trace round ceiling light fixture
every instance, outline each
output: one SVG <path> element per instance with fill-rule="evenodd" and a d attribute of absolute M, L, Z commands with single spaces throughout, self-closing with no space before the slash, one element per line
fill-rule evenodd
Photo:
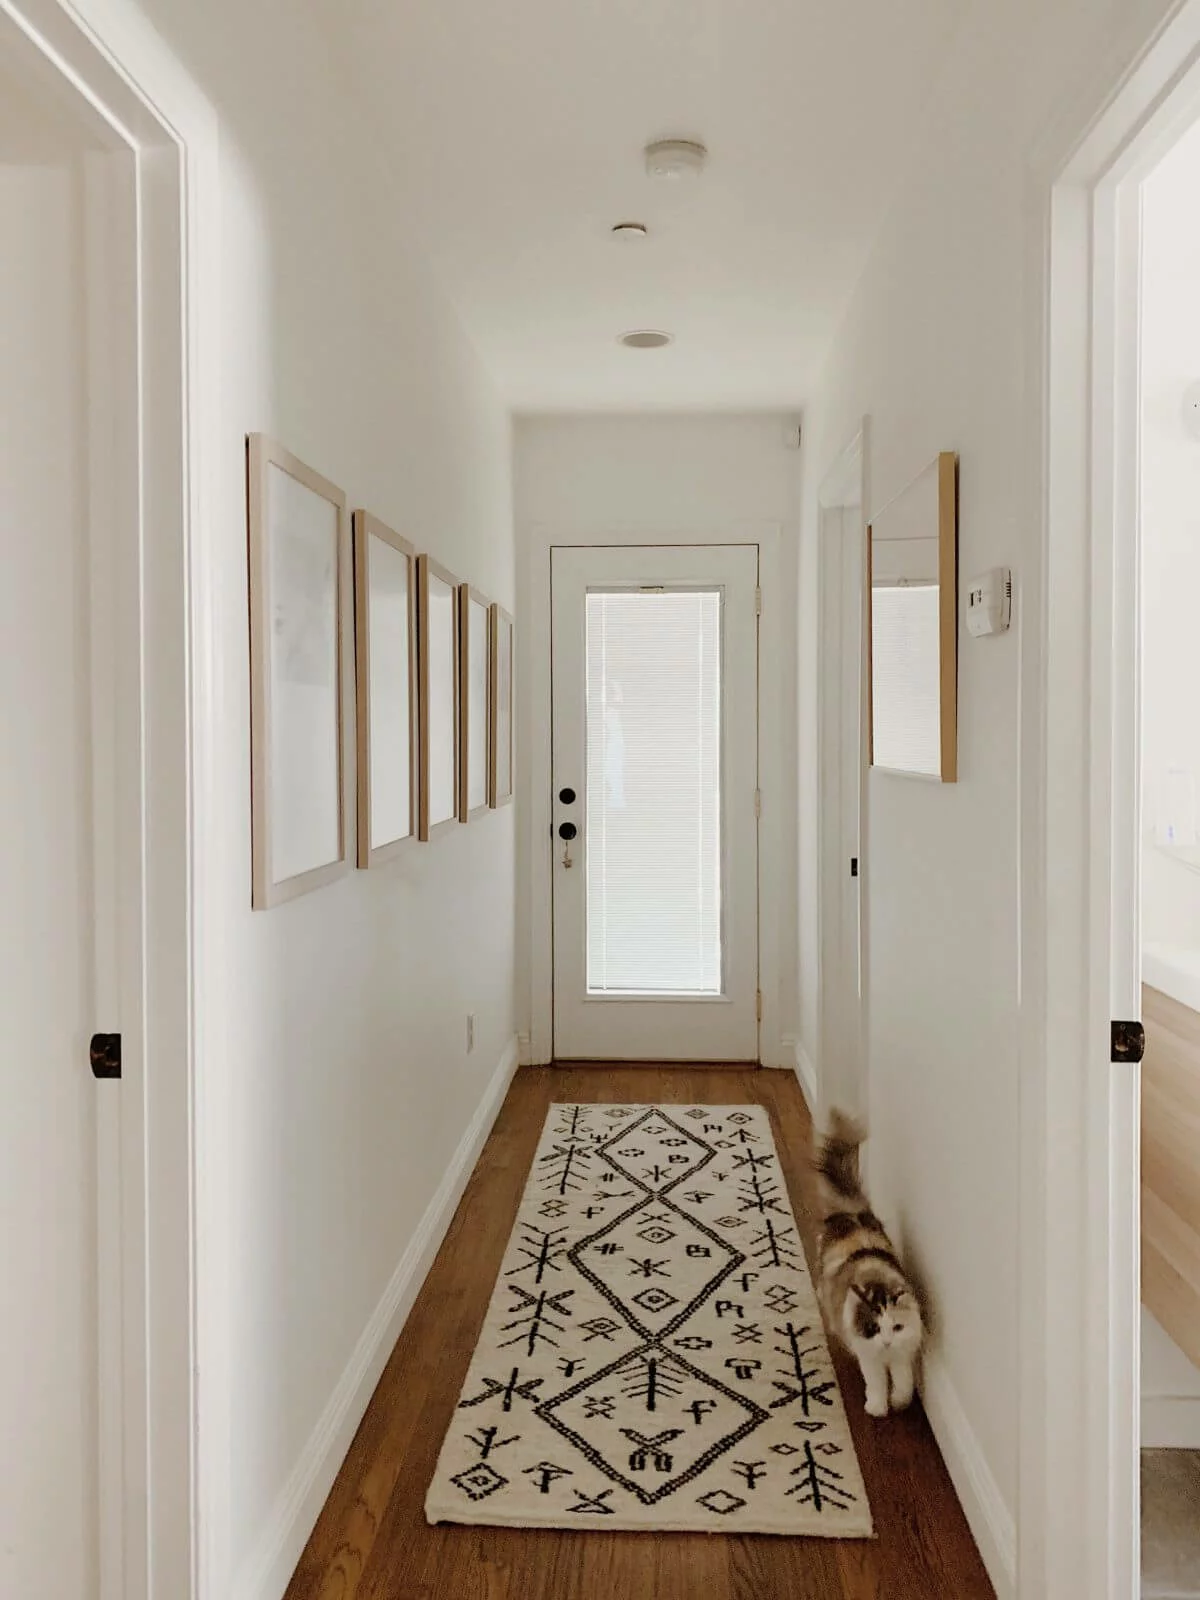
<path fill-rule="evenodd" d="M 625 221 L 613 225 L 611 229 L 612 236 L 623 241 L 633 241 L 644 240 L 648 235 L 648 228 L 644 223 L 633 221 Z"/>
<path fill-rule="evenodd" d="M 648 349 L 660 349 L 672 343 L 672 335 L 660 330 L 643 329 L 630 331 L 620 335 L 619 342 L 627 348 L 643 350 Z"/>
<path fill-rule="evenodd" d="M 647 145 L 644 152 L 646 171 L 651 178 L 672 181 L 698 177 L 703 170 L 707 161 L 708 153 L 704 145 L 697 141 L 673 138 L 656 141 Z"/>

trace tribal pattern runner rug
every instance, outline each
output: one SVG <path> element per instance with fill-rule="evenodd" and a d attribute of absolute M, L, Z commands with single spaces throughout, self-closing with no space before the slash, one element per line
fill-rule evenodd
<path fill-rule="evenodd" d="M 552 1105 L 480 1336 L 425 1504 L 428 1520 L 529 1527 L 746 1532 L 852 1538 L 872 1535 L 871 1516 L 813 1289 L 765 1111 L 757 1106 Z"/>

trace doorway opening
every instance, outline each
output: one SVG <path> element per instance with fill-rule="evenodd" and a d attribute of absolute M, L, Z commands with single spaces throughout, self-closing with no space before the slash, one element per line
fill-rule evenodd
<path fill-rule="evenodd" d="M 1156 1321 L 1143 1320 L 1143 1296 L 1162 1305 L 1162 1279 L 1179 1292 L 1180 1266 L 1190 1257 L 1180 1173 L 1194 1162 L 1195 1140 L 1187 1140 L 1180 1030 L 1189 1008 L 1155 984 L 1186 988 L 1163 964 L 1173 943 L 1163 884 L 1183 894 L 1188 823 L 1188 712 L 1173 681 L 1182 648 L 1174 590 L 1185 590 L 1186 449 L 1182 435 L 1188 304 L 1153 251 L 1172 169 L 1200 115 L 1200 6 L 1192 0 L 1146 48 L 1117 88 L 1097 93 L 1095 119 L 1060 159 L 1046 152 L 1048 295 L 1046 410 L 1030 422 L 1045 433 L 1047 477 L 1038 484 L 1049 558 L 1032 597 L 1042 610 L 1023 636 L 1023 1009 L 1023 1149 L 1020 1589 L 1034 1596 L 1079 1592 L 1105 1600 L 1200 1593 L 1175 1546 L 1165 1578 L 1154 1503 L 1172 1520 L 1151 1470 L 1146 1483 L 1147 1540 L 1142 1550 L 1141 1444 L 1153 1438 L 1155 1399 L 1143 1383 L 1163 1353 Z M 1141 1067 L 1143 1003 L 1149 1048 Z"/>
<path fill-rule="evenodd" d="M 865 1016 L 865 907 L 867 801 L 865 627 L 866 609 L 865 422 L 820 487 L 819 505 L 818 584 L 818 738 L 820 785 L 818 812 L 818 1057 L 814 1081 L 805 1085 L 815 1114 L 836 1106 L 864 1116 L 867 1111 Z"/>
<path fill-rule="evenodd" d="M 1200 681 L 1200 641 L 1191 607 L 1200 586 L 1200 304 L 1200 125 L 1197 120 L 1142 180 L 1139 330 L 1140 740 L 1140 949 L 1145 1050 L 1141 1081 L 1141 1594 L 1200 1597 L 1200 808 L 1200 723 L 1195 690 Z"/>

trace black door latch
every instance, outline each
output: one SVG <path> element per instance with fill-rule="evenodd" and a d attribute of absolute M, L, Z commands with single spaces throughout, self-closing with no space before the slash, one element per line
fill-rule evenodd
<path fill-rule="evenodd" d="M 97 1033 L 92 1036 L 90 1044 L 90 1064 L 95 1079 L 120 1079 L 122 1075 L 121 1046 L 121 1035 L 117 1033 Z"/>
<path fill-rule="evenodd" d="M 1111 1046 L 1110 1059 L 1112 1063 L 1135 1064 L 1142 1061 L 1145 1051 L 1145 1029 L 1140 1021 L 1121 1020 L 1111 1022 Z"/>

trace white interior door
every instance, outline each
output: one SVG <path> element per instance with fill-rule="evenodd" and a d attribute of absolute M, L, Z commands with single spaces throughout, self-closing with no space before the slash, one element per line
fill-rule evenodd
<path fill-rule="evenodd" d="M 122 1193 L 115 1148 L 122 1134 L 120 1083 L 95 1081 L 88 1060 L 92 1032 L 121 1027 L 118 996 L 141 996 L 140 972 L 124 960 L 124 930 L 140 918 L 141 879 L 117 835 L 142 825 L 137 789 L 128 776 L 140 720 L 128 714 L 126 658 L 137 649 L 137 575 L 127 584 L 132 539 L 125 537 L 117 560 L 108 541 L 125 478 L 137 463 L 108 374 L 121 362 L 136 374 L 137 343 L 120 315 L 133 286 L 110 284 L 112 256 L 96 234 L 133 240 L 132 159 L 114 157 L 71 98 L 0 38 L 0 413 L 0 538 L 6 565 L 0 592 L 0 928 L 0 1009 L 7 1031 L 6 1105 L 0 1124 L 0 1207 L 4 1313 L 0 1324 L 0 1594 L 88 1599 L 137 1593 L 132 1572 L 122 1570 L 124 1525 L 136 1521 L 144 1492 L 121 1460 L 124 1395 L 121 1348 L 136 1340 L 135 1317 L 122 1317 L 122 1275 L 136 1265 L 122 1256 L 119 1218 L 138 1198 Z"/>
<path fill-rule="evenodd" d="M 861 801 L 863 766 L 863 543 L 861 511 L 855 506 L 822 508 L 820 560 L 820 819 L 820 950 L 821 954 L 820 1093 L 825 1104 L 865 1109 L 863 1075 L 861 892 Z"/>
<path fill-rule="evenodd" d="M 758 823 L 757 546 L 557 547 L 552 553 L 554 1040 L 558 1059 L 689 1061 L 758 1061 Z"/>

